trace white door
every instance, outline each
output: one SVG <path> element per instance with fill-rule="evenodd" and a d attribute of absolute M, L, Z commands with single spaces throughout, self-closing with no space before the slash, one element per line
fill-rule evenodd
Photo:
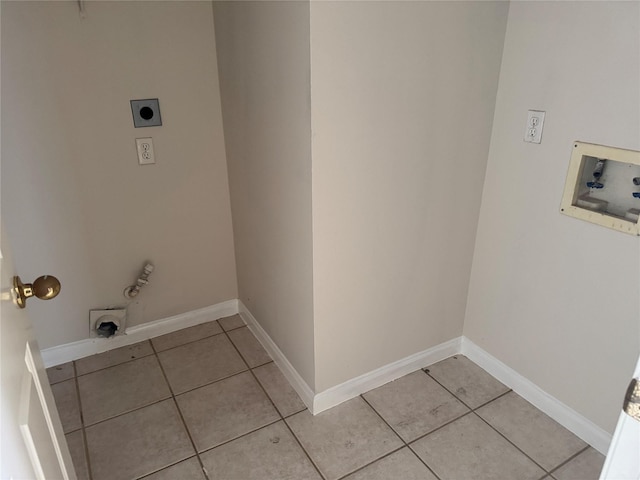
<path fill-rule="evenodd" d="M 5 229 L 1 228 L 0 250 L 3 257 L 0 261 L 1 290 L 0 311 L 0 479 L 5 480 L 59 480 L 73 480 L 77 478 L 74 470 L 60 420 L 41 356 L 28 315 L 28 308 L 20 309 L 13 303 L 11 292 L 15 273 Z M 33 298 L 28 301 L 41 301 Z"/>
<path fill-rule="evenodd" d="M 602 480 L 640 480 L 640 420 L 633 417 L 621 410 L 619 418 L 605 462 L 600 478 Z M 633 379 L 640 379 L 640 356 L 634 372 Z"/>

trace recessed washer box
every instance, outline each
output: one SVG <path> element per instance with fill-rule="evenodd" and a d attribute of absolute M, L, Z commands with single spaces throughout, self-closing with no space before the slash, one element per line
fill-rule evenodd
<path fill-rule="evenodd" d="M 571 158 L 561 205 L 561 213 L 636 236 L 640 235 L 640 152 L 636 151 L 575 141 L 573 145 Z"/>

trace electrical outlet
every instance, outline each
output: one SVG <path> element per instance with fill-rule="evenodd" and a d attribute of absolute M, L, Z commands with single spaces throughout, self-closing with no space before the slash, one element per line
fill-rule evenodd
<path fill-rule="evenodd" d="M 535 143 L 541 143 L 541 138 L 542 134 L 545 115 L 546 111 L 529 110 L 528 112 L 527 123 L 524 138 L 524 142 Z"/>
<path fill-rule="evenodd" d="M 155 156 L 154 154 L 152 138 L 148 137 L 149 138 L 140 138 L 136 139 L 136 144 L 138 156 L 138 160 L 140 165 L 151 164 L 155 164 Z"/>

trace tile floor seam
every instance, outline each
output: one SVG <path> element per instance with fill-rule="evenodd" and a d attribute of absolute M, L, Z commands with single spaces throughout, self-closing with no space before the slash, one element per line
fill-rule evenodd
<path fill-rule="evenodd" d="M 229 332 L 242 328 L 247 327 L 249 326 L 245 324 L 245 325 L 240 326 L 228 329 L 228 330 L 223 328 L 225 327 L 222 327 L 225 333 L 228 332 Z"/>
<path fill-rule="evenodd" d="M 306 406 L 300 410 L 291 414 L 284 416 L 280 411 L 276 405 L 275 402 L 268 393 L 256 375 L 255 376 L 254 369 L 262 367 L 271 363 L 275 363 L 273 360 L 266 363 L 249 369 L 252 375 L 267 397 L 271 402 L 276 411 L 281 417 L 283 421 L 288 418 L 307 409 Z M 277 368 L 279 369 L 276 364 Z"/>
<path fill-rule="evenodd" d="M 420 462 L 426 466 L 430 472 L 434 475 L 437 480 L 443 480 L 422 458 L 414 449 L 411 444 L 406 445 L 412 453 L 420 460 Z"/>
<path fill-rule="evenodd" d="M 287 431 L 291 434 L 295 442 L 302 451 L 317 473 L 324 480 L 330 478 L 322 472 L 288 422 L 293 417 L 303 413 L 308 409 L 304 406 L 298 411 L 283 415 L 290 409 L 284 405 L 283 413 L 279 410 L 274 399 L 268 393 L 265 386 L 259 380 L 255 370 L 270 364 L 274 364 L 279 369 L 273 360 L 254 366 L 249 365 L 248 361 L 233 341 L 229 333 L 248 326 L 244 325 L 238 326 L 227 330 L 219 323 L 222 331 L 214 334 L 205 336 L 165 350 L 157 351 L 153 343 L 153 339 L 145 340 L 151 348 L 151 352 L 122 362 L 79 375 L 75 359 L 72 362 L 73 377 L 80 415 L 80 427 L 65 433 L 67 435 L 74 433 L 74 438 L 78 438 L 76 433 L 79 429 L 84 445 L 84 458 L 86 465 L 88 480 L 94 479 L 89 452 L 87 429 L 114 419 L 123 415 L 138 411 L 165 401 L 171 398 L 186 434 L 191 444 L 193 453 L 188 457 L 153 471 L 150 471 L 134 478 L 139 480 L 157 474 L 186 461 L 194 468 L 196 467 L 194 456 L 205 479 L 212 480 L 211 475 L 206 469 L 200 456 L 233 442 L 237 441 L 269 427 L 274 427 L 278 422 L 282 422 Z M 177 401 L 177 397 L 199 389 L 245 373 L 249 371 L 253 379 L 257 383 L 275 411 L 278 419 L 238 436 L 199 452 L 197 448 L 182 411 Z M 80 395 L 79 378 L 98 372 L 154 355 L 160 367 L 165 382 L 169 390 L 169 396 L 151 403 L 113 416 L 88 425 L 86 424 Z M 167 351 L 220 335 L 224 333 L 226 337 L 242 360 L 247 369 L 192 388 L 176 394 L 170 383 L 160 358 L 160 354 Z M 506 452 L 509 445 L 515 449 L 514 453 L 518 452 L 524 456 L 522 462 L 526 458 L 542 472 L 539 480 L 556 480 L 553 475 L 582 455 L 586 455 L 591 446 L 587 444 L 578 451 L 563 459 L 563 455 L 560 455 L 561 462 L 554 466 L 550 466 L 548 470 L 535 460 L 499 430 L 481 416 L 478 411 L 512 392 L 511 388 L 473 408 L 433 376 L 429 370 L 430 365 L 421 369 L 426 375 L 440 386 L 468 410 L 457 417 L 452 419 L 428 432 L 414 439 L 405 441 L 403 438 L 362 394 L 361 398 L 389 429 L 400 439 L 400 446 L 382 455 L 378 456 L 364 465 L 358 467 L 347 473 L 342 473 L 335 480 L 343 480 L 395 454 L 399 455 L 406 460 L 411 456 L 411 462 L 414 462 L 413 457 L 417 457 L 419 461 L 436 479 L 441 480 L 440 476 L 424 461 L 414 448 L 418 447 L 417 443 L 421 440 L 458 421 L 470 414 L 497 433 L 499 438 L 506 440 L 504 447 Z M 248 358 L 253 357 L 253 349 L 247 351 Z M 49 384 L 54 385 L 70 380 L 66 379 Z M 407 453 L 398 454 L 406 447 L 408 448 Z M 487 398 L 482 394 L 478 399 Z M 490 395 L 495 395 L 495 391 L 491 391 Z M 445 376 L 442 381 L 448 381 Z M 470 397 L 467 401 L 474 401 Z M 243 337 L 244 334 L 235 336 Z M 160 377 L 156 381 L 161 382 Z M 148 468 L 154 468 L 150 464 Z M 213 321 L 218 322 L 219 318 Z M 294 404 L 299 408 L 299 404 Z"/>
<path fill-rule="evenodd" d="M 89 480 L 93 480 L 93 475 L 91 469 L 91 464 L 87 439 L 85 427 L 84 417 L 82 409 L 82 400 L 80 394 L 78 378 L 76 368 L 75 361 L 72 361 L 72 365 L 74 373 L 74 377 L 78 399 L 78 404 L 80 412 L 81 427 L 84 449 L 85 461 L 87 465 L 87 472 Z"/>
<path fill-rule="evenodd" d="M 233 341 L 231 337 L 229 336 L 227 331 L 223 328 L 223 332 L 227 338 L 228 340 L 235 349 L 238 354 L 239 354 L 241 358 L 245 363 L 250 372 L 252 368 L 247 361 L 242 353 Z M 267 363 L 271 363 L 266 361 L 265 366 Z M 240 328 L 244 328 L 242 327 L 237 327 Z M 236 330 L 238 329 L 234 329 L 232 330 Z M 254 377 L 255 379 L 255 375 L 253 375 Z M 258 366 L 254 367 L 257 368 Z M 258 365 L 261 366 L 263 365 Z"/>
<path fill-rule="evenodd" d="M 545 473 L 541 478 L 551 474 L 549 473 L 554 470 L 548 470 L 534 460 L 531 456 L 526 453 L 513 442 L 505 435 L 500 432 L 476 412 L 476 411 L 493 402 L 514 391 L 511 389 L 482 404 L 475 408 L 472 408 L 446 387 L 430 374 L 427 367 L 422 369 L 426 375 L 427 375 L 444 388 L 468 408 L 470 409 L 470 413 L 473 413 L 512 445 L 529 459 L 535 463 L 538 467 L 542 468 Z M 562 463 L 566 463 L 574 457 L 569 458 L 569 459 Z"/>
<path fill-rule="evenodd" d="M 508 389 L 507 391 L 502 393 L 478 406 L 474 408 L 469 405 L 457 395 L 448 388 L 432 375 L 429 370 L 430 365 L 421 369 L 426 375 L 437 383 L 466 407 L 475 412 L 475 410 L 479 409 L 492 402 L 513 391 L 513 390 L 507 387 Z"/>
<path fill-rule="evenodd" d="M 285 416 L 283 416 L 283 420 L 285 420 L 290 418 L 293 416 L 305 411 L 305 410 L 309 410 L 308 409 L 306 406 L 300 410 L 297 411 Z"/>
<path fill-rule="evenodd" d="M 276 412 L 280 418 L 278 421 L 282 421 L 283 423 L 293 436 L 293 437 L 313 466 L 322 478 L 326 479 L 319 468 L 313 460 L 312 458 L 288 424 L 273 400 L 269 395 L 264 387 L 258 379 L 252 369 L 257 368 L 266 365 L 270 363 L 274 363 L 273 359 L 269 362 L 254 367 L 250 367 L 247 361 L 242 354 L 229 335 L 227 331 L 223 327 L 224 333 L 237 352 L 241 357 L 247 366 L 253 378 L 257 383 L 263 392 L 271 403 Z M 277 423 L 277 421 L 267 425 L 265 425 L 249 433 L 252 433 L 273 424 Z M 230 330 L 231 331 L 236 330 L 244 327 L 238 327 L 238 328 Z M 221 445 L 217 445 L 211 449 L 219 447 Z M 293 414 L 288 417 L 295 415 Z"/>
<path fill-rule="evenodd" d="M 191 340 L 165 349 L 159 350 L 155 350 L 155 346 L 153 346 L 153 338 L 157 338 L 161 336 L 149 338 L 150 343 L 151 342 L 153 350 L 154 350 L 155 354 L 169 351 L 195 342 L 216 336 L 224 334 L 224 329 L 223 331 L 198 338 L 195 340 Z M 169 332 L 169 333 L 164 335 L 169 335 L 176 332 Z M 177 330 L 177 332 L 181 330 Z M 209 322 L 204 322 L 207 323 Z M 186 327 L 189 328 L 191 327 Z"/>
<path fill-rule="evenodd" d="M 192 392 L 200 388 L 206 387 L 211 385 L 244 373 L 246 373 L 251 369 L 247 369 L 220 378 L 210 382 L 208 382 L 178 393 L 174 393 L 175 396 L 181 396 L 188 393 Z"/>
<path fill-rule="evenodd" d="M 172 395 L 168 395 L 168 396 L 138 407 L 128 410 L 122 412 L 118 414 L 100 420 L 86 425 L 87 428 L 93 427 L 100 424 L 118 417 L 138 411 L 143 409 L 157 404 L 172 398 Z"/>
<path fill-rule="evenodd" d="M 343 480 L 347 477 L 361 471 L 366 468 L 377 462 L 398 452 L 403 449 L 409 446 L 405 444 L 390 452 L 379 457 L 363 466 L 359 467 L 352 471 L 351 471 L 335 480 Z M 438 476 L 438 480 L 440 480 L 439 478 Z"/>
<path fill-rule="evenodd" d="M 415 443 L 424 438 L 459 420 L 464 417 L 473 413 L 475 413 L 470 410 L 455 418 L 450 420 L 434 429 L 416 438 L 406 445 L 410 446 Z"/>
<path fill-rule="evenodd" d="M 87 375 L 110 368 L 118 366 L 124 364 L 132 362 L 139 359 L 154 355 L 154 352 L 142 355 L 111 365 L 93 370 L 78 375 L 76 368 L 76 378 Z M 117 348 L 122 348 L 131 347 L 140 343 L 149 342 L 151 345 L 151 339 L 148 339 L 128 345 L 123 346 Z M 109 352 L 112 350 L 107 350 L 107 351 L 94 354 L 87 357 L 83 357 L 76 360 L 74 360 L 74 368 L 76 362 L 83 359 L 90 358 L 91 356 L 104 354 Z"/>
<path fill-rule="evenodd" d="M 244 433 L 236 437 L 232 438 L 208 448 L 204 449 L 200 452 L 197 452 L 198 455 L 202 454 L 207 453 L 217 448 L 228 444 L 235 441 L 243 438 L 265 428 L 269 427 L 283 420 L 284 419 L 280 418 L 252 430 Z"/>
<path fill-rule="evenodd" d="M 588 445 L 582 449 L 578 452 L 570 457 L 568 459 L 549 471 L 549 475 L 553 475 L 554 472 L 556 472 L 565 465 L 573 460 L 580 455 L 585 452 L 590 448 L 593 448 L 589 445 Z"/>
<path fill-rule="evenodd" d="M 471 413 L 475 414 L 480 420 L 486 424 L 519 451 L 545 472 L 542 478 L 550 473 L 551 472 L 541 465 L 528 454 L 525 452 L 507 437 L 501 432 L 487 421 L 483 418 L 476 412 L 472 411 Z"/>
<path fill-rule="evenodd" d="M 400 435 L 386 420 L 364 396 L 364 394 L 359 395 L 364 401 L 378 416 L 400 439 L 404 444 L 404 446 L 399 448 L 398 450 L 405 447 L 410 447 L 409 443 L 404 440 Z M 423 460 L 412 448 L 411 450 L 425 466 L 429 471 L 435 475 L 438 480 L 441 478 L 432 470 L 430 466 L 426 464 Z M 374 461 L 377 461 L 385 456 L 383 456 Z M 432 432 L 430 432 L 424 435 L 426 436 Z"/>
<path fill-rule="evenodd" d="M 143 480 L 148 477 L 157 473 L 161 472 L 166 469 L 170 468 L 177 465 L 182 462 L 187 461 L 191 459 L 196 457 L 196 455 L 194 455 L 181 460 L 179 460 L 167 466 L 146 474 L 139 476 L 135 477 L 135 480 Z"/>
<path fill-rule="evenodd" d="M 197 448 L 185 420 L 182 412 L 177 401 L 176 396 L 165 372 L 157 352 L 154 347 L 152 342 L 150 340 L 151 348 L 160 367 L 163 377 L 169 389 L 173 403 L 176 409 L 181 422 L 190 441 L 196 457 L 202 471 L 206 478 L 209 479 L 209 477 L 203 463 L 200 458 Z M 164 468 L 157 471 L 161 471 L 169 467 L 165 466 Z M 187 459 L 183 459 L 180 461 L 184 461 Z"/>
<path fill-rule="evenodd" d="M 311 463 L 318 473 L 323 480 L 328 480 L 326 476 L 322 472 L 319 467 L 313 459 L 300 440 L 287 422 L 285 418 L 283 418 L 283 423 L 288 430 L 291 434 L 296 442 L 302 450 Z M 288 418 L 294 415 L 290 415 Z M 299 413 L 301 412 L 296 412 Z"/>

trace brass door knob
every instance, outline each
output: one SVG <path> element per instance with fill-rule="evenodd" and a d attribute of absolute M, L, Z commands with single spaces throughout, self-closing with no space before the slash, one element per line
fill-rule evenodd
<path fill-rule="evenodd" d="M 58 279 L 51 275 L 46 275 L 39 277 L 31 284 L 23 284 L 18 275 L 13 277 L 13 289 L 15 296 L 15 303 L 21 308 L 25 308 L 27 298 L 34 296 L 43 300 L 48 300 L 57 296 L 61 289 L 61 285 Z"/>

